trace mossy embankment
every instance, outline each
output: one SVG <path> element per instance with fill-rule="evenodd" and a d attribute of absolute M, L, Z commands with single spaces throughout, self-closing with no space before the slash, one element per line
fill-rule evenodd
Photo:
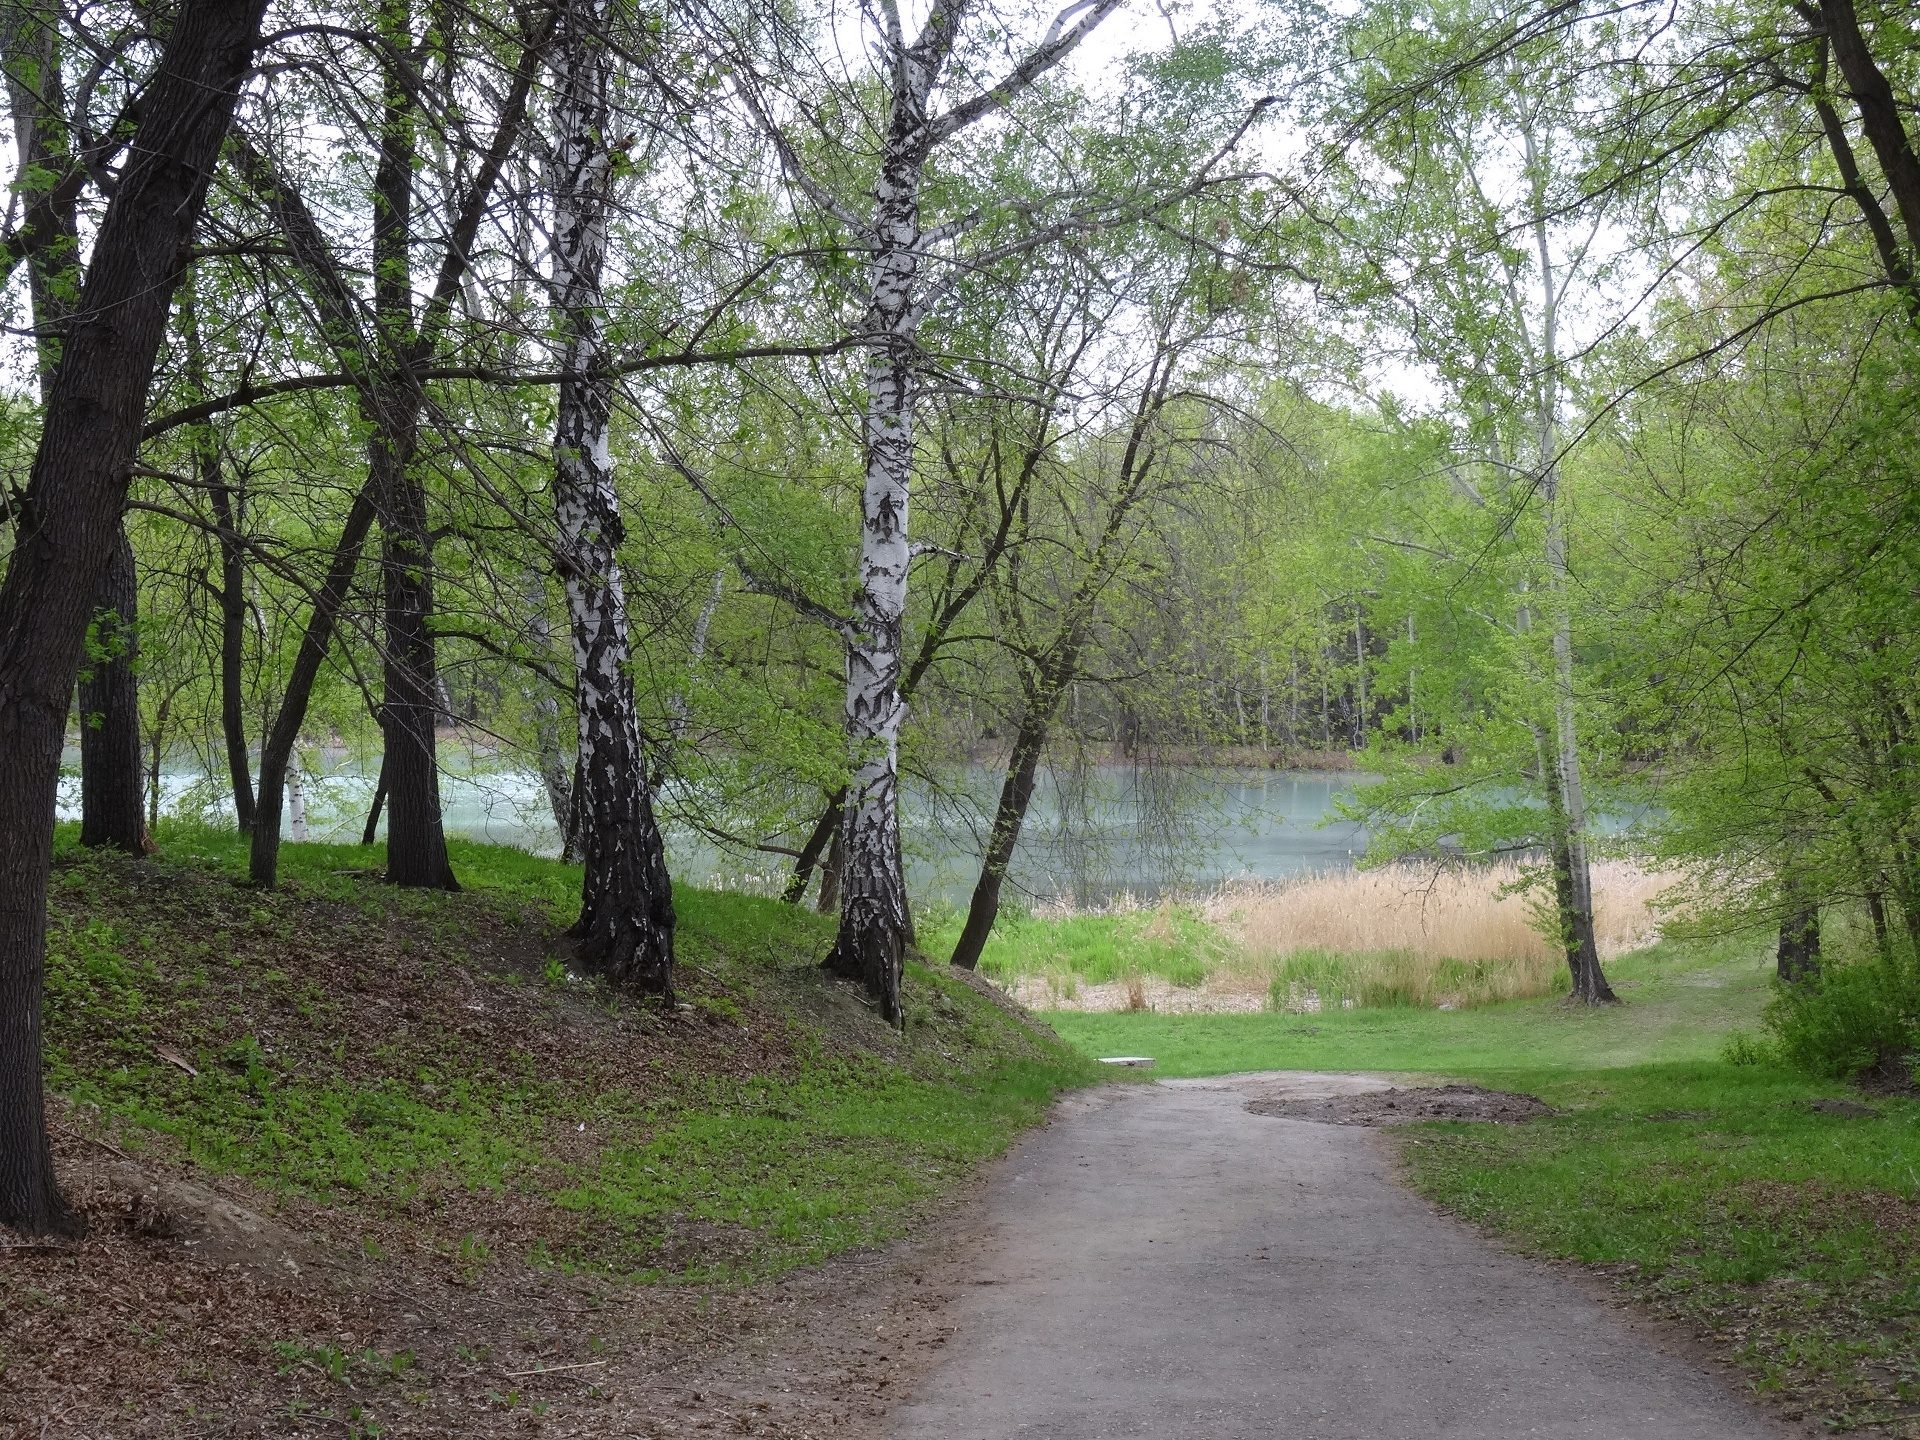
<path fill-rule="evenodd" d="M 120 1150 L 162 1153 L 380 1227 L 402 1222 L 415 1237 L 654 1277 L 756 1275 L 899 1234 L 915 1207 L 1034 1122 L 1055 1090 L 1093 1077 L 1087 1061 L 945 968 L 911 967 L 904 1032 L 881 1025 L 854 990 L 819 973 L 831 925 L 807 910 L 741 894 L 678 891 L 679 1008 L 624 994 L 571 970 L 562 928 L 578 879 L 561 865 L 505 849 L 455 843 L 462 895 L 397 891 L 379 882 L 377 850 L 289 845 L 280 890 L 262 893 L 239 884 L 240 852 L 226 837 L 185 832 L 151 858 L 131 860 L 61 848 L 51 895 L 46 1037 L 49 1088 Z"/>

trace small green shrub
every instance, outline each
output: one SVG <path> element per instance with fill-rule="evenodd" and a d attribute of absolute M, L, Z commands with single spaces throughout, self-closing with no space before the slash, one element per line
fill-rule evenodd
<path fill-rule="evenodd" d="M 1759 1066 L 1771 1063 L 1776 1057 L 1774 1049 L 1764 1040 L 1743 1029 L 1734 1029 L 1728 1033 L 1721 1050 L 1721 1057 L 1725 1063 L 1735 1066 Z"/>
<path fill-rule="evenodd" d="M 1827 1078 L 1851 1078 L 1908 1055 L 1920 1044 L 1920 988 L 1908 966 L 1878 956 L 1828 968 L 1815 982 L 1796 988 L 1781 988 L 1768 1005 L 1762 1022 L 1778 1043 L 1781 1058 L 1796 1069 Z"/>

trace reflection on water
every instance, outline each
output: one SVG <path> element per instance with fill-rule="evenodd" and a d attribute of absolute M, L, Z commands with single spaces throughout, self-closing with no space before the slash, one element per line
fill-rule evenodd
<path fill-rule="evenodd" d="M 1102 766 L 1041 777 L 1008 887 L 1026 897 L 1096 901 L 1126 891 L 1147 898 L 1164 890 L 1351 867 L 1366 847 L 1366 831 L 1350 822 L 1321 823 L 1364 776 L 1333 772 L 1204 769 L 1168 766 Z M 1002 776 L 995 768 L 967 765 L 943 775 L 939 787 L 910 783 L 903 791 L 903 836 L 912 893 L 918 903 L 966 904 Z M 448 833 L 552 855 L 559 841 L 541 780 L 529 771 L 485 769 L 486 762 L 446 746 L 441 792 Z M 341 752 L 308 752 L 304 795 L 310 840 L 357 842 L 372 796 L 378 763 Z M 677 877 L 691 884 L 777 890 L 785 878 L 785 856 L 731 856 L 689 832 L 669 831 L 670 857 Z M 162 809 L 170 813 L 230 814 L 225 790 L 184 769 L 162 774 Z M 61 817 L 78 818 L 78 779 L 61 782 Z"/>
<path fill-rule="evenodd" d="M 1179 767 L 1100 766 L 1082 775 L 1042 777 L 1009 878 L 1019 893 L 1032 898 L 1068 898 L 1084 904 L 1127 891 L 1146 898 L 1168 889 L 1207 886 L 1235 878 L 1274 878 L 1309 871 L 1351 868 L 1367 845 L 1365 831 L 1353 822 L 1327 821 L 1338 798 L 1351 793 L 1356 776 L 1344 773 Z M 903 821 L 903 840 L 911 853 L 910 881 L 917 895 L 963 905 L 971 890 L 1001 776 L 978 768 L 958 787 L 975 798 L 974 805 L 918 805 Z"/>

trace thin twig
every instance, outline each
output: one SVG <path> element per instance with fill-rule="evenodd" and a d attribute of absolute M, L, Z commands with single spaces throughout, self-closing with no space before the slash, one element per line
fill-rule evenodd
<path fill-rule="evenodd" d="M 605 1359 L 551 1367 L 546 1367 L 513 1372 L 502 1372 L 502 1378 L 517 1378 L 597 1367 L 608 1363 Z"/>
<path fill-rule="evenodd" d="M 92 1144 L 129 1163 L 136 1163 L 130 1155 L 109 1143 L 84 1134 L 56 1121 L 52 1122 L 53 1128 L 85 1143 Z"/>

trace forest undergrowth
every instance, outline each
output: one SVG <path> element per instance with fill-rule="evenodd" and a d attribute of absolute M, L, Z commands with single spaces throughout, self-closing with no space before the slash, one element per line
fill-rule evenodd
<path fill-rule="evenodd" d="M 92 1222 L 87 1241 L 15 1248 L 0 1271 L 0 1418 L 19 1425 L 64 1416 L 47 1434 L 196 1432 L 267 1433 L 441 1433 L 552 1400 L 506 1378 L 558 1365 L 601 1366 L 605 1345 L 640 1346 L 619 1297 L 652 1290 L 645 1346 L 658 1350 L 801 1266 L 893 1241 L 1041 1114 L 1056 1090 L 1093 1079 L 1097 1068 L 966 980 L 914 966 L 902 1032 L 883 1026 L 856 992 L 817 971 L 832 923 L 802 908 L 735 894 L 681 890 L 679 1007 L 630 999 L 568 971 L 564 905 L 578 872 L 506 848 L 454 844 L 463 895 L 400 891 L 379 882 L 377 848 L 293 846 L 279 891 L 246 888 L 239 843 L 215 832 L 163 828 L 160 853 L 142 860 L 81 851 L 63 832 L 54 874 L 47 996 L 48 1074 L 63 1173 Z M 395 1321 L 368 1319 L 369 1293 L 443 1321 L 428 1335 L 381 1343 Z M 624 1413 L 614 1401 L 568 1390 L 578 1420 L 607 1425 Z"/>

